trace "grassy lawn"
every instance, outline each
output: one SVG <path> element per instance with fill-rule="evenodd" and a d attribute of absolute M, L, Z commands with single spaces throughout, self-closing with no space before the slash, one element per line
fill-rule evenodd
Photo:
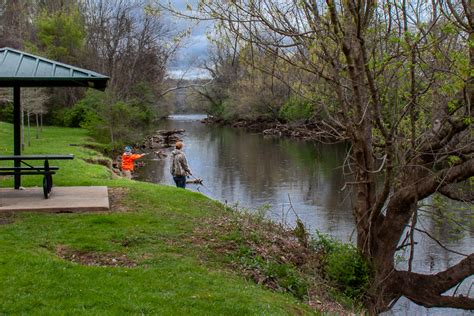
<path fill-rule="evenodd" d="M 83 159 L 100 156 L 97 152 L 79 145 L 88 143 L 85 130 L 47 127 L 38 139 L 32 138 L 32 145 L 24 149 L 24 154 L 73 154 L 77 157 L 71 161 L 54 161 L 60 168 L 54 179 L 55 186 L 88 185 L 103 185 L 124 193 L 119 200 L 120 208 L 107 213 L 51 214 L 19 213 L 0 221 L 0 314 L 84 314 L 105 315 L 109 314 L 216 315 L 280 315 L 311 314 L 312 310 L 288 294 L 271 292 L 225 269 L 218 260 L 214 261 L 202 260 L 201 249 L 190 242 L 194 229 L 207 219 L 225 212 L 222 206 L 200 194 L 171 187 L 114 178 L 109 170 L 104 167 L 87 163 Z M 74 253 L 116 259 L 124 258 L 132 265 L 89 265 L 74 259 L 71 255 L 61 256 L 65 248 L 69 254 Z M 13 126 L 0 121 L 0 155 L 12 155 Z M 41 178 L 33 176 L 23 177 L 23 186 L 41 186 Z M 0 179 L 1 187 L 13 186 L 12 176 Z"/>

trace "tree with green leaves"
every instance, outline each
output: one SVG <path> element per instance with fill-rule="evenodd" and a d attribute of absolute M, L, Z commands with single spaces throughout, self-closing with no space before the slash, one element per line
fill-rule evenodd
<path fill-rule="evenodd" d="M 45 10 L 37 17 L 35 22 L 36 30 L 36 41 L 29 46 L 34 52 L 40 52 L 47 57 L 56 60 L 71 64 L 80 64 L 83 59 L 85 45 L 86 33 L 84 22 L 77 6 L 74 10 L 59 10 L 55 12 L 49 12 Z"/>

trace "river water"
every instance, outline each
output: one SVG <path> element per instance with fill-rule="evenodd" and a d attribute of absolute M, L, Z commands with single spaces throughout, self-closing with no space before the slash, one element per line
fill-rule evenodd
<path fill-rule="evenodd" d="M 184 150 L 194 176 L 203 179 L 203 185 L 188 184 L 187 189 L 198 191 L 231 207 L 265 213 L 267 217 L 292 226 L 298 217 L 312 232 L 319 230 L 343 241 L 354 242 L 355 238 L 350 193 L 344 189 L 344 180 L 342 166 L 344 162 L 347 144 L 327 145 L 284 138 L 265 137 L 260 134 L 232 128 L 205 125 L 200 122 L 206 116 L 200 115 L 174 115 L 160 125 L 158 129 L 184 129 Z M 472 253 L 474 243 L 473 210 L 464 208 L 459 210 L 463 215 L 460 219 L 467 228 L 467 232 L 460 233 L 453 227 L 428 215 L 419 217 L 418 226 L 437 238 L 445 247 L 463 253 Z M 422 273 L 434 273 L 460 261 L 461 256 L 448 252 L 423 234 L 417 233 L 416 257 L 413 263 L 413 270 Z M 137 180 L 170 185 L 175 185 L 169 171 L 169 157 L 158 159 L 152 157 L 145 161 L 145 166 L 136 170 Z M 418 306 L 402 298 L 394 306 L 388 315 L 474 315 L 474 313 L 454 309 L 426 308 Z M 473 276 L 464 282 L 458 292 L 474 296 Z M 406 265 L 406 254 L 401 253 L 399 267 Z M 167 155 L 172 150 L 166 148 Z"/>

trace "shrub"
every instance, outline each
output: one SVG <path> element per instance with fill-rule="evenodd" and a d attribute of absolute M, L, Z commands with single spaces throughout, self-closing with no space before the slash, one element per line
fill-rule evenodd
<path fill-rule="evenodd" d="M 86 122 L 88 118 L 91 114 L 91 110 L 87 105 L 82 102 L 78 102 L 74 107 L 67 109 L 65 109 L 62 115 L 63 119 L 63 125 L 67 127 L 81 127 Z"/>
<path fill-rule="evenodd" d="M 264 270 L 266 275 L 276 281 L 281 288 L 293 294 L 296 298 L 303 299 L 308 293 L 308 284 L 304 278 L 300 274 L 293 265 L 289 264 L 284 264 L 270 261 L 265 264 Z"/>
<path fill-rule="evenodd" d="M 280 119 L 290 122 L 303 121 L 307 121 L 311 119 L 314 115 L 313 107 L 310 101 L 303 100 L 299 98 L 291 97 L 285 103 L 279 111 L 279 115 Z"/>
<path fill-rule="evenodd" d="M 82 127 L 87 129 L 90 135 L 97 141 L 108 145 L 106 150 L 112 152 L 114 148 L 121 148 L 125 144 L 133 144 L 139 142 L 154 124 L 156 117 L 152 104 L 145 98 L 134 98 L 128 101 L 112 101 L 111 97 L 105 93 L 98 92 L 93 90 L 88 90 L 84 97 L 71 108 L 62 110 L 62 125 L 70 127 Z"/>
<path fill-rule="evenodd" d="M 91 119 L 97 113 L 97 109 L 105 102 L 105 94 L 100 92 L 90 89 L 86 92 L 84 97 L 71 107 L 67 108 L 63 108 L 57 109 L 50 111 L 51 121 L 56 125 L 68 127 L 83 127 L 88 124 Z"/>
<path fill-rule="evenodd" d="M 331 238 L 318 232 L 317 237 L 313 242 L 316 248 L 323 253 L 323 271 L 326 278 L 344 293 L 348 297 L 356 299 L 360 299 L 366 291 L 369 285 L 371 270 L 369 265 L 362 256 L 356 247 L 351 244 L 341 242 Z"/>
<path fill-rule="evenodd" d="M 273 289 L 281 291 L 286 291 L 298 298 L 302 299 L 308 295 L 309 284 L 293 264 L 277 262 L 278 261 L 269 258 L 265 259 L 246 246 L 241 246 L 235 254 L 234 258 L 231 259 L 247 271 L 253 271 L 253 278 L 260 278 L 260 280 L 254 280 L 258 283 L 262 283 Z"/>
<path fill-rule="evenodd" d="M 220 119 L 226 121 L 230 121 L 237 118 L 238 116 L 237 114 L 235 105 L 228 99 L 224 99 L 226 100 L 221 100 L 217 102 L 210 104 L 207 111 L 208 114 L 218 119 Z"/>
<path fill-rule="evenodd" d="M 13 104 L 9 102 L 10 103 L 5 103 L 4 105 L 0 105 L 0 121 L 8 122 L 9 123 L 13 123 Z"/>

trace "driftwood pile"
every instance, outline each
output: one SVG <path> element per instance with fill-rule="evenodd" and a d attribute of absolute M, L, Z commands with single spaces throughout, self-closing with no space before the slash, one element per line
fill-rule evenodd
<path fill-rule="evenodd" d="M 218 118 L 208 117 L 200 122 L 207 124 L 224 125 L 230 125 L 235 128 L 242 128 L 251 131 L 261 133 L 266 136 L 287 137 L 310 141 L 315 140 L 327 142 L 332 142 L 343 137 L 336 127 L 331 126 L 328 124 L 317 125 L 314 123 L 281 123 L 274 120 L 259 118 L 252 120 L 241 119 L 230 123 Z"/>
<path fill-rule="evenodd" d="M 160 130 L 156 131 L 154 135 L 147 137 L 144 141 L 142 145 L 142 149 L 156 149 L 168 147 L 174 147 L 175 143 L 182 140 L 182 134 L 186 131 L 183 129 L 177 129 L 173 130 Z"/>
<path fill-rule="evenodd" d="M 296 138 L 304 140 L 310 140 L 321 139 L 323 135 L 320 131 L 311 128 L 307 128 L 306 126 L 297 127 L 293 127 L 286 124 L 277 124 L 273 127 L 268 129 L 263 130 L 262 133 L 267 136 L 279 136 L 279 137 L 283 136 Z"/>

